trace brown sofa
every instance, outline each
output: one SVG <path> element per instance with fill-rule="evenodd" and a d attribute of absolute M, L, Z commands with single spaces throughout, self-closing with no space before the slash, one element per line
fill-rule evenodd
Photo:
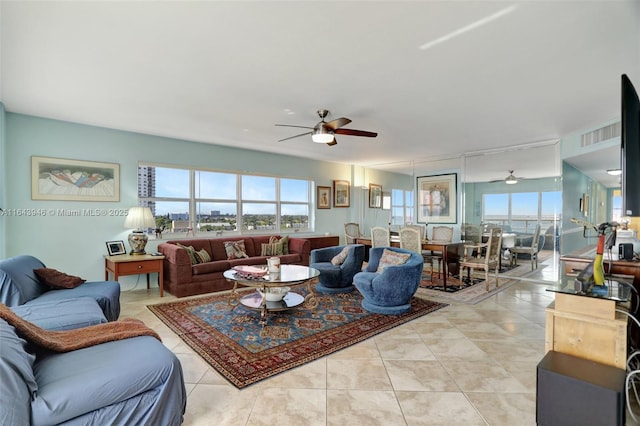
<path fill-rule="evenodd" d="M 269 243 L 270 236 L 238 236 L 232 237 L 171 240 L 158 244 L 158 249 L 165 257 L 163 262 L 164 282 L 164 289 L 176 297 L 182 297 L 231 289 L 232 285 L 223 278 L 223 272 L 237 265 L 266 265 L 268 256 L 261 256 L 262 243 Z M 307 239 L 289 237 L 288 254 L 279 256 L 282 264 L 288 264 L 309 265 L 310 243 Z M 224 243 L 231 241 L 240 241 L 243 240 L 248 258 L 244 258 L 228 260 Z M 189 256 L 186 250 L 177 245 L 191 246 L 197 251 L 205 249 L 212 260 L 204 263 L 192 264 Z"/>

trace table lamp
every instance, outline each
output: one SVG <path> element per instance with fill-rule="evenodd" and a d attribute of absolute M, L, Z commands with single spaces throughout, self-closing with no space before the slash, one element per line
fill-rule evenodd
<path fill-rule="evenodd" d="M 144 231 L 147 228 L 155 227 L 155 220 L 149 207 L 134 207 L 130 208 L 123 227 L 134 230 L 132 232 L 128 237 L 129 244 L 131 248 L 130 255 L 137 255 L 146 254 L 145 249 L 148 239 L 148 237 Z"/>

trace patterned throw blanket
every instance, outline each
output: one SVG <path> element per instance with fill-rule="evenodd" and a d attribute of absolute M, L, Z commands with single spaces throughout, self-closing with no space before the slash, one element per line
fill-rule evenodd
<path fill-rule="evenodd" d="M 17 315 L 4 304 L 0 304 L 0 317 L 15 328 L 17 333 L 29 342 L 42 348 L 57 352 L 67 352 L 107 342 L 145 335 L 152 336 L 161 340 L 157 333 L 148 327 L 140 320 L 129 318 L 117 321 L 95 325 L 73 330 L 59 331 L 52 331 L 43 329 L 34 324 L 23 319 Z"/>

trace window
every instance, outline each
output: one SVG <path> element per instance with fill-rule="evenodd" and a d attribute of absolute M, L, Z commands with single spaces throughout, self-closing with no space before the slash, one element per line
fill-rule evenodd
<path fill-rule="evenodd" d="M 533 233 L 536 225 L 540 223 L 542 229 L 546 229 L 550 226 L 556 224 L 562 209 L 562 199 L 560 191 L 552 191 L 548 192 L 534 192 L 487 194 L 483 194 L 483 212 L 482 219 L 483 223 L 491 223 L 501 226 L 514 232 Z"/>
<path fill-rule="evenodd" d="M 391 220 L 392 225 L 397 225 L 401 226 L 410 223 L 414 223 L 414 214 L 415 208 L 413 191 L 408 191 L 393 189 L 391 195 Z"/>
<path fill-rule="evenodd" d="M 622 213 L 622 194 L 621 189 L 614 189 L 612 196 L 612 203 L 611 207 L 612 211 L 611 213 L 612 221 L 617 222 L 622 222 L 622 218 L 624 215 Z"/>
<path fill-rule="evenodd" d="M 167 233 L 208 232 L 283 232 L 303 230 L 310 230 L 311 192 L 313 182 L 309 180 L 265 176 L 245 175 L 223 172 L 165 167 L 143 164 L 138 167 L 138 196 L 141 203 L 150 207 L 156 219 L 157 226 Z"/>

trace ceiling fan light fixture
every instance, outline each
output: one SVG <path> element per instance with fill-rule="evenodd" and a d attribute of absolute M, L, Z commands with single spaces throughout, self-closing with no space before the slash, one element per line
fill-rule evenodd
<path fill-rule="evenodd" d="M 610 169 L 606 171 L 608 174 L 614 176 L 618 176 L 622 174 L 622 170 L 620 169 Z"/>
<path fill-rule="evenodd" d="M 512 174 L 511 174 L 505 179 L 505 183 L 508 184 L 517 184 L 518 182 L 517 178 Z"/>
<path fill-rule="evenodd" d="M 325 129 L 321 128 L 319 129 L 315 129 L 312 133 L 312 141 L 316 143 L 329 143 L 333 141 L 334 139 L 334 133 L 330 131 L 326 131 Z"/>

